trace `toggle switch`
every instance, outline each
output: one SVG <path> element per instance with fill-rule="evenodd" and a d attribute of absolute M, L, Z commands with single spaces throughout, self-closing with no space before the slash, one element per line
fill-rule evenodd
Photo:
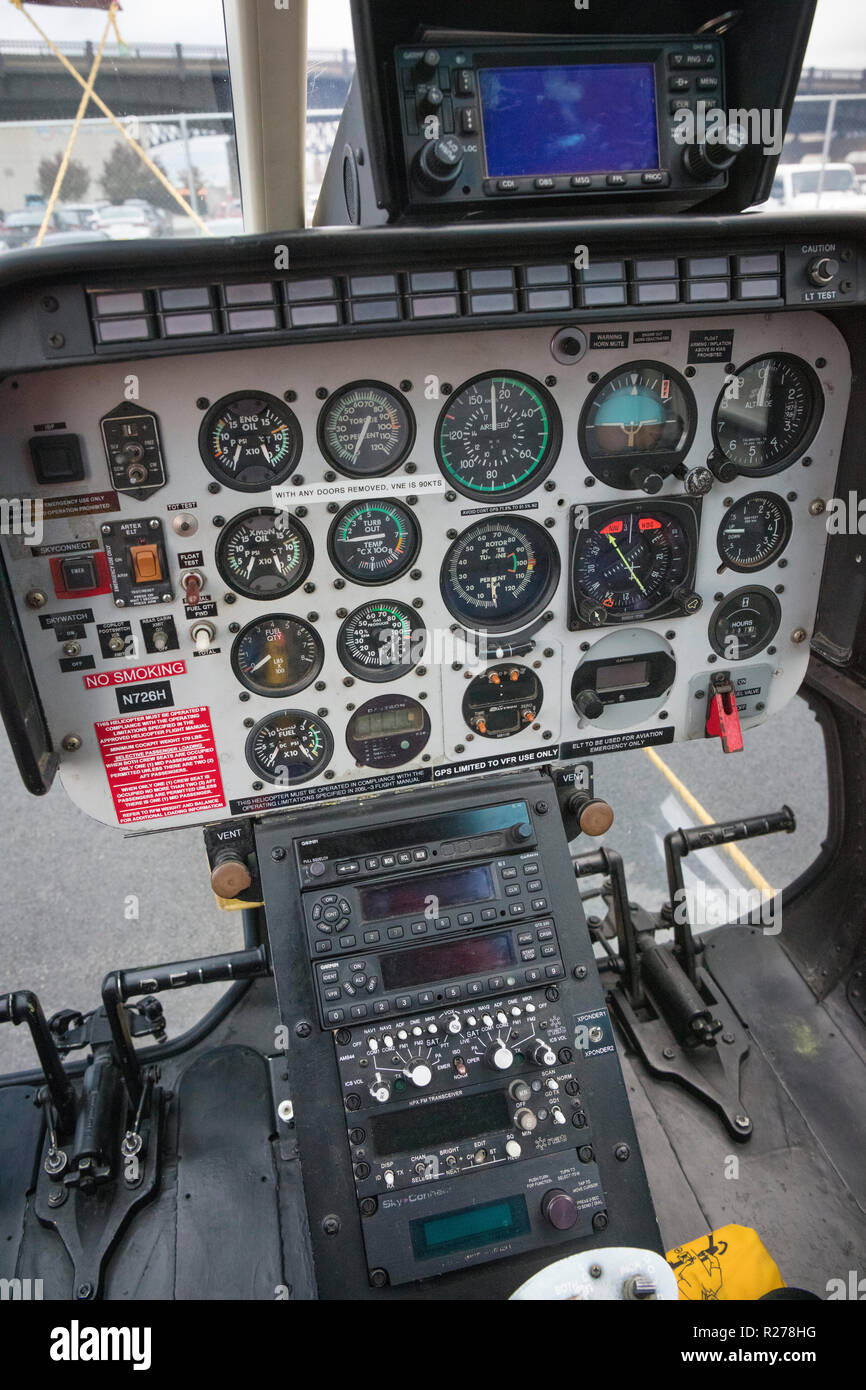
<path fill-rule="evenodd" d="M 743 750 L 743 739 L 734 691 L 729 679 L 725 677 L 714 677 L 712 683 L 713 693 L 710 700 L 708 718 L 706 724 L 706 737 L 720 737 L 724 754 Z"/>
<path fill-rule="evenodd" d="M 163 577 L 158 544 L 142 544 L 130 546 L 130 557 L 132 562 L 134 582 L 144 584 L 158 583 Z"/>
<path fill-rule="evenodd" d="M 193 607 L 198 606 L 204 586 L 204 576 L 196 570 L 190 570 L 183 573 L 181 577 L 181 583 L 184 593 L 184 601 L 186 605 Z"/>

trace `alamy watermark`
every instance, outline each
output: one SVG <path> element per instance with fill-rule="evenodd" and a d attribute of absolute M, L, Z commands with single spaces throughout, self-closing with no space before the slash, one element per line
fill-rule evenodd
<path fill-rule="evenodd" d="M 765 156 L 778 156 L 782 151 L 784 139 L 784 122 L 782 109 L 756 108 L 723 110 L 706 101 L 697 101 L 696 109 L 684 108 L 675 113 L 673 125 L 673 138 L 679 145 L 721 145 L 736 142 L 742 147 L 746 145 L 760 145 Z"/>
<path fill-rule="evenodd" d="M 41 545 L 44 529 L 44 509 L 42 499 L 22 498 L 0 498 L 0 535 L 14 535 L 20 537 L 29 544 Z"/>

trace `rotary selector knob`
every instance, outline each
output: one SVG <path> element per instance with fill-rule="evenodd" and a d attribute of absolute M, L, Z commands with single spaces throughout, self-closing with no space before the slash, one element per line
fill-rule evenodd
<path fill-rule="evenodd" d="M 522 1104 L 529 1100 L 531 1095 L 531 1089 L 527 1082 L 523 1080 L 515 1080 L 510 1084 L 509 1089 L 510 1093 L 515 1100 Z"/>
<path fill-rule="evenodd" d="M 493 1070 L 506 1071 L 512 1066 L 514 1059 L 514 1054 L 509 1048 L 500 1042 L 495 1042 L 489 1047 L 485 1056 L 485 1061 Z"/>
<path fill-rule="evenodd" d="M 706 495 L 712 488 L 714 479 L 710 469 L 701 465 L 683 471 L 682 477 L 684 492 L 691 496 L 697 496 Z"/>
<path fill-rule="evenodd" d="M 731 167 L 747 142 L 746 132 L 740 127 L 731 125 L 726 132 L 722 141 L 714 143 L 706 142 L 692 145 L 687 148 L 683 156 L 684 166 L 692 178 L 702 182 L 710 181 Z"/>
<path fill-rule="evenodd" d="M 369 1089 L 371 1097 L 378 1103 L 385 1103 L 390 1099 L 391 1093 L 391 1088 L 388 1082 L 377 1077 L 375 1081 L 370 1084 Z"/>
<path fill-rule="evenodd" d="M 573 703 L 576 711 L 581 718 L 595 720 L 601 717 L 604 712 L 604 705 L 594 690 L 588 688 L 583 690 L 575 696 Z"/>
<path fill-rule="evenodd" d="M 429 193 L 436 194 L 447 192 L 459 178 L 463 167 L 462 148 L 459 141 L 453 136 L 445 136 L 437 140 L 428 142 L 419 153 L 414 166 L 414 171 L 417 182 Z"/>
<path fill-rule="evenodd" d="M 578 1212 L 576 1204 L 573 1198 L 562 1189 L 555 1188 L 549 1190 L 542 1199 L 541 1208 L 542 1215 L 554 1229 L 562 1231 L 570 1229 L 576 1224 Z"/>
<path fill-rule="evenodd" d="M 424 1063 L 415 1063 L 404 1068 L 403 1074 L 415 1087 L 423 1088 L 429 1085 L 432 1079 L 432 1072 L 430 1067 Z"/>
<path fill-rule="evenodd" d="M 544 1040 L 538 1040 L 528 1048 L 526 1054 L 529 1060 L 534 1064 L 541 1067 L 549 1067 L 555 1065 L 557 1059 L 556 1054 Z"/>
<path fill-rule="evenodd" d="M 633 487 L 651 495 L 660 491 L 664 482 L 663 476 L 653 469 L 638 464 L 629 472 L 629 479 Z"/>
<path fill-rule="evenodd" d="M 536 1128 L 538 1123 L 536 1114 L 528 1108 L 522 1107 L 515 1112 L 514 1117 L 515 1126 L 523 1132 L 531 1132 Z"/>
<path fill-rule="evenodd" d="M 446 1026 L 448 1033 L 456 1035 L 462 1031 L 462 1023 L 460 1019 L 457 1015 L 453 1015 L 448 1018 Z"/>

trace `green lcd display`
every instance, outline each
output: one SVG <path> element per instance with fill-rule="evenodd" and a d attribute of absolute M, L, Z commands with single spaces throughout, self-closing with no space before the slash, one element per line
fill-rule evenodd
<path fill-rule="evenodd" d="M 443 1256 L 464 1249 L 481 1247 L 527 1234 L 531 1230 L 525 1199 L 522 1194 L 482 1205 L 467 1207 L 444 1214 L 410 1222 L 410 1235 L 416 1259 L 421 1260 Z"/>

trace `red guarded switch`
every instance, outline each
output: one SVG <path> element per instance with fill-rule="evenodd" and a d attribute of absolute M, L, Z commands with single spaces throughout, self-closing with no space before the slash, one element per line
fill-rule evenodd
<path fill-rule="evenodd" d="M 724 754 L 743 750 L 743 740 L 734 691 L 729 687 L 716 690 L 711 699 L 708 718 L 706 724 L 706 737 L 720 737 Z"/>

